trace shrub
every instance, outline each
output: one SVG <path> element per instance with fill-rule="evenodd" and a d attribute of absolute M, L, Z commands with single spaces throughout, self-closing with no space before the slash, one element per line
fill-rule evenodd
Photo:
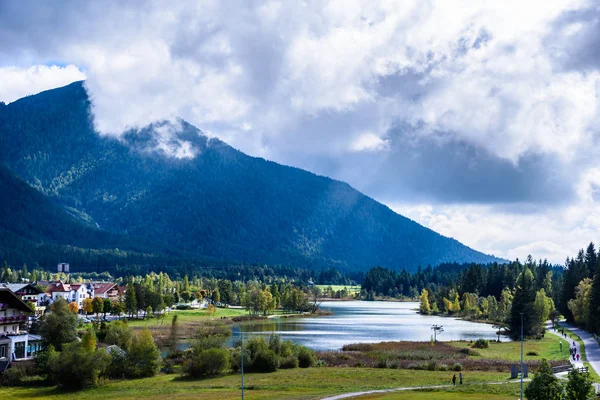
<path fill-rule="evenodd" d="M 133 338 L 134 334 L 132 330 L 128 325 L 128 324 L 118 320 L 113 322 L 109 323 L 106 331 L 105 342 L 110 345 L 118 345 L 122 350 L 128 351 L 131 345 Z"/>
<path fill-rule="evenodd" d="M 472 346 L 474 348 L 481 348 L 479 349 L 489 348 L 489 341 L 482 338 L 479 339 L 478 338 Z"/>
<path fill-rule="evenodd" d="M 478 352 L 469 348 L 462 348 L 457 351 L 460 353 L 472 356 L 479 356 L 482 355 Z"/>
<path fill-rule="evenodd" d="M 251 358 L 254 359 L 258 353 L 263 351 L 268 350 L 268 346 L 266 342 L 264 337 L 260 336 L 253 336 L 248 339 L 245 344 L 245 347 L 250 353 Z"/>
<path fill-rule="evenodd" d="M 20 368 L 12 367 L 7 369 L 7 370 L 0 374 L 0 386 L 15 386 L 19 385 L 24 377 L 24 372 Z"/>
<path fill-rule="evenodd" d="M 272 372 L 276 371 L 279 365 L 279 360 L 277 354 L 271 350 L 266 349 L 258 352 L 253 359 L 251 369 L 256 372 Z"/>
<path fill-rule="evenodd" d="M 377 365 L 376 363 L 377 368 L 388 368 L 388 361 L 387 357 L 382 357 L 377 361 Z"/>
<path fill-rule="evenodd" d="M 427 370 L 431 371 L 435 371 L 437 368 L 437 362 L 433 360 L 427 363 Z"/>
<path fill-rule="evenodd" d="M 110 358 L 104 350 L 92 350 L 86 347 L 83 342 L 75 342 L 63 345 L 63 351 L 59 353 L 53 350 L 48 355 L 49 376 L 51 380 L 66 388 L 84 388 L 98 385 L 107 371 L 110 362 Z"/>
<path fill-rule="evenodd" d="M 148 329 L 144 329 L 138 336 L 134 336 L 129 351 L 126 356 L 127 372 L 127 376 L 132 377 L 149 377 L 157 374 L 160 369 L 161 363 L 162 361 L 160 351 L 157 347 L 151 334 Z"/>
<path fill-rule="evenodd" d="M 306 368 L 314 366 L 316 361 L 315 356 L 313 351 L 305 347 L 302 347 L 298 353 L 299 367 L 302 368 Z"/>
<path fill-rule="evenodd" d="M 242 351 L 240 347 L 230 349 L 230 360 L 231 368 L 235 373 L 241 369 L 241 365 L 242 359 L 241 360 Z M 244 364 L 244 368 L 250 370 L 252 365 L 251 355 L 249 350 L 246 348 L 244 351 L 244 358 L 243 360 Z"/>
<path fill-rule="evenodd" d="M 281 355 L 281 352 L 283 343 L 280 336 L 275 334 L 272 334 L 269 339 L 268 348 L 274 352 L 276 354 Z"/>
<path fill-rule="evenodd" d="M 230 368 L 230 360 L 229 353 L 227 350 L 219 348 L 212 348 L 205 350 L 201 350 L 195 353 L 184 365 L 184 374 L 192 377 L 213 376 L 225 373 Z"/>
<path fill-rule="evenodd" d="M 454 372 L 455 371 L 461 371 L 463 368 L 462 364 L 457 362 L 457 363 L 454 364 L 452 368 Z"/>
<path fill-rule="evenodd" d="M 299 365 L 299 361 L 297 357 L 293 355 L 289 356 L 281 359 L 280 363 L 279 368 L 284 369 L 290 369 L 297 368 Z"/>
<path fill-rule="evenodd" d="M 444 364 L 440 364 L 438 367 L 438 370 L 441 371 L 448 371 L 448 365 Z"/>

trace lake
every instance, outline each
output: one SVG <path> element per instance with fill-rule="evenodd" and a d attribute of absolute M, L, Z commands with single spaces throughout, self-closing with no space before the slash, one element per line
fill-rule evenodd
<path fill-rule="evenodd" d="M 442 325 L 445 331 L 438 336 L 438 340 L 474 340 L 481 338 L 497 340 L 496 330 L 489 324 L 476 323 L 448 317 L 426 316 L 417 313 L 419 302 L 345 301 L 322 302 L 321 308 L 333 312 L 331 316 L 292 318 L 276 318 L 244 325 L 244 337 L 257 334 L 269 336 L 273 333 L 316 350 L 339 350 L 344 344 L 389 341 L 429 341 L 432 335 L 431 325 Z M 239 339 L 239 326 L 234 324 L 233 331 L 234 340 Z M 501 340 L 510 340 L 506 337 L 501 336 Z"/>

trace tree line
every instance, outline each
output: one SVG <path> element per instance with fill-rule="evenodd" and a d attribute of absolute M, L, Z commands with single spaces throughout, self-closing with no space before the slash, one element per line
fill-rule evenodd
<path fill-rule="evenodd" d="M 459 316 L 474 320 L 484 320 L 496 323 L 498 327 L 505 328 L 516 338 L 520 332 L 521 312 L 524 316 L 524 335 L 529 336 L 539 336 L 543 334 L 545 322 L 552 314 L 561 295 L 563 269 L 559 267 L 553 266 L 546 260 L 536 261 L 529 255 L 524 263 L 517 260 L 504 264 L 446 264 L 436 268 L 419 269 L 413 274 L 404 271 L 398 272 L 380 267 L 373 268 L 367 273 L 360 292 L 364 298 L 371 299 L 382 297 L 407 297 L 420 300 L 420 312 L 426 314 L 442 314 Z"/>

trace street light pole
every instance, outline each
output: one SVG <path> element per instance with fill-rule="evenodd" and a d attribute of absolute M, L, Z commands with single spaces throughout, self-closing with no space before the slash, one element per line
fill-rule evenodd
<path fill-rule="evenodd" d="M 520 399 L 523 400 L 523 314 L 521 311 L 520 315 L 521 319 L 521 347 L 520 368 L 520 372 L 521 370 L 520 379 Z"/>
<path fill-rule="evenodd" d="M 241 323 L 240 325 L 241 346 L 241 380 L 242 388 L 241 386 L 242 392 L 242 400 L 244 400 L 244 356 L 243 335 L 243 328 Z"/>

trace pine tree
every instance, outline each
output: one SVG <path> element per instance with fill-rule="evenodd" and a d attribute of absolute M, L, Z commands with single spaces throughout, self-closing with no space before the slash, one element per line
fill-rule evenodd
<path fill-rule="evenodd" d="M 588 322 L 587 329 L 591 332 L 596 334 L 600 333 L 600 262 L 597 261 L 595 272 L 593 279 L 590 295 L 590 300 Z"/>
<path fill-rule="evenodd" d="M 125 306 L 127 311 L 132 317 L 134 313 L 137 313 L 138 308 L 136 296 L 134 283 L 133 282 L 133 277 L 128 284 L 126 293 L 125 294 Z"/>
<path fill-rule="evenodd" d="M 517 279 L 517 283 L 515 294 L 512 302 L 511 313 L 511 317 L 509 321 L 509 325 L 512 337 L 516 339 L 520 337 L 521 327 L 521 313 L 523 313 L 523 330 L 525 336 L 530 336 L 536 334 L 537 321 L 534 315 L 534 309 L 533 305 L 535 300 L 536 293 L 535 288 L 534 277 L 530 270 L 526 267 Z"/>

